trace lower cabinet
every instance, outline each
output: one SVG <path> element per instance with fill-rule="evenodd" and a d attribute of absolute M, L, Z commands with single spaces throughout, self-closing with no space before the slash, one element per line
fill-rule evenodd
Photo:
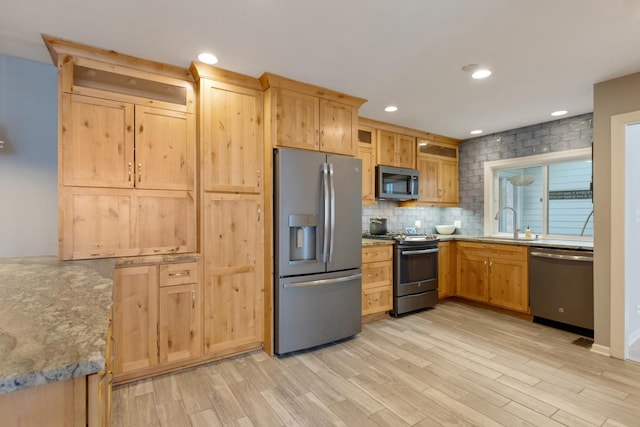
<path fill-rule="evenodd" d="M 456 294 L 456 267 L 455 242 L 451 241 L 440 241 L 438 245 L 438 297 L 442 299 Z"/>
<path fill-rule="evenodd" d="M 185 361 L 198 357 L 201 353 L 201 320 L 200 283 L 198 279 L 198 262 L 184 262 L 133 266 L 117 268 L 114 287 L 113 331 L 115 345 L 114 354 L 114 373 L 116 381 L 130 379 L 147 374 L 170 363 Z"/>
<path fill-rule="evenodd" d="M 364 316 L 389 311 L 393 308 L 393 262 L 392 258 L 393 252 L 393 245 L 365 245 L 362 249 L 362 315 Z"/>
<path fill-rule="evenodd" d="M 471 300 L 483 302 L 507 309 L 523 312 L 529 312 L 528 291 L 528 254 L 527 247 L 523 246 L 504 244 L 493 244 L 469 242 L 457 242 L 456 246 L 457 258 L 457 295 Z"/>

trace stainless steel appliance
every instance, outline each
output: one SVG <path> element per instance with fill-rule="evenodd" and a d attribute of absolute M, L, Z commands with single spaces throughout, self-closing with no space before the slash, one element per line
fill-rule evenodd
<path fill-rule="evenodd" d="M 593 262 L 593 251 L 557 249 L 541 247 L 531 247 L 529 254 L 529 270 L 530 302 L 531 312 L 536 322 L 564 328 L 571 326 L 578 329 L 573 331 L 593 337 L 594 319 Z"/>
<path fill-rule="evenodd" d="M 395 317 L 399 315 L 426 308 L 434 307 L 438 301 L 438 245 L 439 239 L 434 234 L 422 235 L 388 234 L 384 236 L 365 234 L 365 238 L 389 239 L 394 240 L 393 278 L 393 310 L 390 314 Z"/>
<path fill-rule="evenodd" d="M 414 169 L 402 168 L 380 165 L 376 169 L 375 193 L 377 199 L 406 200 L 414 200 L 418 199 L 419 193 L 419 171 Z"/>
<path fill-rule="evenodd" d="M 292 149 L 275 149 L 274 154 L 274 166 L 275 310 L 275 353 L 282 354 L 315 346 L 351 336 L 361 331 L 361 161 L 351 157 Z"/>
<path fill-rule="evenodd" d="M 387 219 L 378 217 L 376 218 L 371 218 L 370 221 L 370 233 L 374 235 L 383 235 L 387 234 Z"/>

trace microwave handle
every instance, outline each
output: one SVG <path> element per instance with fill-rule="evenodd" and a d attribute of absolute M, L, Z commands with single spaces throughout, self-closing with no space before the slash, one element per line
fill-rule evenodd
<path fill-rule="evenodd" d="M 417 178 L 418 177 L 412 176 L 411 175 L 410 190 L 409 194 L 414 195 L 415 195 L 415 182 Z"/>

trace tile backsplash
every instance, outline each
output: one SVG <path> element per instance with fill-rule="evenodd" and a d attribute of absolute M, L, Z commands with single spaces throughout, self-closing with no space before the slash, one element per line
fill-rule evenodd
<path fill-rule="evenodd" d="M 391 201 L 379 201 L 377 206 L 363 206 L 362 213 L 362 228 L 363 232 L 369 232 L 370 218 L 380 217 L 387 218 L 387 227 L 389 232 L 404 232 L 407 227 L 416 228 L 417 233 L 435 233 L 435 225 L 442 224 L 453 224 L 453 220 L 461 220 L 461 208 L 412 208 L 398 207 L 397 202 Z M 416 219 L 421 222 L 420 228 L 415 227 Z"/>

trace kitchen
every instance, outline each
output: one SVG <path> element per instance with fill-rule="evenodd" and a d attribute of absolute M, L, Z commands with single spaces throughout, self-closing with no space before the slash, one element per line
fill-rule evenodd
<path fill-rule="evenodd" d="M 464 217 L 462 218 L 463 224 L 463 225 L 470 224 L 474 224 L 473 217 L 468 220 Z M 15 180 L 15 176 L 20 176 L 21 174 L 19 173 L 15 173 L 12 178 L 4 181 L 6 182 L 10 182 L 13 180 Z M 36 208 L 32 209 L 30 209 L 26 211 L 30 213 L 33 212 L 37 212 L 38 209 Z M 439 214 L 436 210 L 436 213 L 430 213 L 427 215 L 433 215 L 437 218 Z M 55 157 L 55 153 L 54 153 L 50 155 L 53 159 Z M 455 220 L 457 218 L 452 215 L 451 220 Z M 38 221 L 34 221 L 34 224 L 38 224 L 40 222 Z M 426 219 L 422 220 L 425 221 L 425 225 L 427 224 Z M 461 163 L 463 159 L 461 154 L 461 156 Z M 51 74 L 48 75 L 51 76 Z M 461 151 L 463 149 L 462 147 Z M 54 178 L 53 182 L 55 180 Z M 598 197 L 597 194 L 596 197 Z M 440 218 L 442 218 L 441 215 Z M 464 191 L 463 189 L 462 191 Z M 447 222 L 449 222 L 448 220 Z M 46 72 L 45 73 L 46 75 Z M 54 96 L 55 98 L 55 95 Z M 3 166 L 4 168 L 4 165 Z M 455 213 L 455 210 L 454 211 Z M 54 222 L 55 224 L 55 221 Z M 363 228 L 364 230 L 364 227 Z M 46 233 L 45 234 L 46 236 Z"/>

